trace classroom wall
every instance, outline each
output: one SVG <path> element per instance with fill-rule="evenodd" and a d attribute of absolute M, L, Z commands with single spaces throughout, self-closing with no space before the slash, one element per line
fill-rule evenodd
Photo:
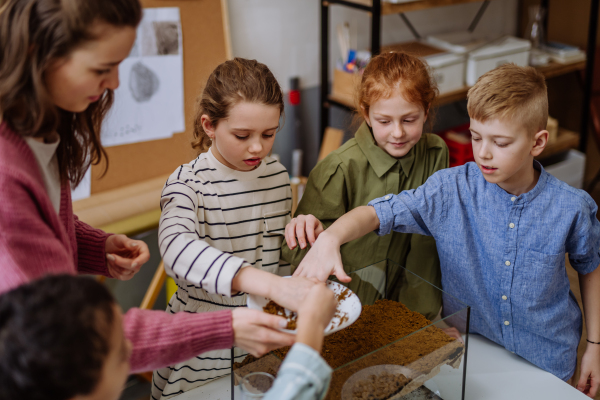
<path fill-rule="evenodd" d="M 312 87 L 319 85 L 320 8 L 318 0 L 228 0 L 231 38 L 233 55 L 248 58 L 254 58 L 268 65 L 282 84 L 283 89 L 287 92 L 289 78 L 296 75 L 300 77 L 303 88 Z M 407 13 L 407 16 L 420 34 L 425 35 L 463 29 L 467 28 L 482 3 L 469 3 Z M 515 33 L 517 28 L 517 0 L 492 1 L 477 28 L 476 33 L 493 35 L 507 33 Z M 330 24 L 332 33 L 338 24 L 348 21 L 354 34 L 351 40 L 360 49 L 368 48 L 370 41 L 370 20 L 367 13 L 341 6 L 331 6 L 330 11 Z M 388 44 L 411 40 L 413 36 L 398 15 L 383 16 L 382 27 L 382 44 Z M 336 43 L 331 44 L 331 64 L 339 55 L 339 50 Z"/>
<path fill-rule="evenodd" d="M 254 58 L 270 67 L 286 93 L 289 89 L 289 78 L 295 76 L 300 77 L 302 103 L 298 110 L 302 134 L 300 141 L 305 154 L 304 170 L 306 175 L 316 163 L 320 141 L 318 129 L 319 107 L 320 3 L 316 0 L 228 0 L 230 29 L 233 56 Z M 421 35 L 425 35 L 462 29 L 466 30 L 482 3 L 471 3 L 406 13 L 409 19 Z M 517 33 L 517 22 L 518 0 L 498 0 L 491 2 L 476 30 L 478 34 L 492 36 Z M 366 13 L 340 6 L 332 6 L 330 12 L 330 26 L 333 33 L 337 24 L 348 21 L 354 34 L 350 40 L 360 49 L 368 48 L 370 41 L 370 19 Z M 387 15 L 382 20 L 382 45 L 413 40 L 413 36 L 398 15 Z M 297 141 L 293 136 L 293 118 L 288 118 L 296 112 L 288 114 L 285 125 L 275 141 L 274 152 L 279 153 L 283 164 L 289 169 L 292 149 Z M 332 115 L 332 126 L 347 127 L 351 117 L 345 111 L 333 110 Z M 331 50 L 330 68 L 340 53 L 333 34 L 331 36 Z M 438 115 L 449 121 L 459 118 L 453 114 L 455 107 L 450 105 Z"/>

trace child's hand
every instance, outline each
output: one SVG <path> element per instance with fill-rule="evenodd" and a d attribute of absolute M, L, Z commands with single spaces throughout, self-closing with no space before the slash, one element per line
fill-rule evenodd
<path fill-rule="evenodd" d="M 319 282 L 312 287 L 302 305 L 298 311 L 298 325 L 313 324 L 322 327 L 322 331 L 326 328 L 333 317 L 337 306 L 337 301 L 334 292 L 328 288 L 325 283 Z"/>
<path fill-rule="evenodd" d="M 340 243 L 334 237 L 330 237 L 325 230 L 315 242 L 294 273 L 293 276 L 301 277 L 316 278 L 320 281 L 324 282 L 329 276 L 333 274 L 342 282 L 350 282 L 351 278 L 345 273 L 342 262 L 340 251 Z"/>
<path fill-rule="evenodd" d="M 285 232 L 285 236 L 287 244 L 290 249 L 294 249 L 297 246 L 296 237 L 301 249 L 306 249 L 307 238 L 312 247 L 320 233 L 324 231 L 323 225 L 317 218 L 312 215 L 299 215 L 292 219 L 291 222 L 286 225 Z"/>
<path fill-rule="evenodd" d="M 110 235 L 106 241 L 105 248 L 108 270 L 112 277 L 121 280 L 129 280 L 137 273 L 142 265 L 148 261 L 150 256 L 148 247 L 145 242 L 137 240 L 133 240 L 124 235 Z"/>
<path fill-rule="evenodd" d="M 449 327 L 447 328 L 442 328 L 443 331 L 449 336 L 454 338 L 458 340 L 464 344 L 464 341 L 460 332 L 459 330 L 454 327 Z"/>
<path fill-rule="evenodd" d="M 588 343 L 586 350 L 581 361 L 581 372 L 579 381 L 577 384 L 576 388 L 591 398 L 594 398 L 598 390 L 600 382 L 600 345 Z"/>
<path fill-rule="evenodd" d="M 234 334 L 234 345 L 247 351 L 255 357 L 260 357 L 272 350 L 286 346 L 291 346 L 294 342 L 294 335 L 281 332 L 277 329 L 284 328 L 287 324 L 285 318 L 273 315 L 267 314 L 263 312 L 240 307 L 232 311 L 232 323 Z"/>
<path fill-rule="evenodd" d="M 330 322 L 336 310 L 337 304 L 334 292 L 326 287 L 324 283 L 314 285 L 298 312 L 297 333 L 297 342 L 303 343 L 311 347 L 320 352 L 323 340 L 323 332 Z"/>
<path fill-rule="evenodd" d="M 273 286 L 269 297 L 277 303 L 286 308 L 293 311 L 298 311 L 299 309 L 306 300 L 308 295 L 311 290 L 319 281 L 314 278 L 292 277 L 290 278 L 279 278 L 279 282 Z"/>

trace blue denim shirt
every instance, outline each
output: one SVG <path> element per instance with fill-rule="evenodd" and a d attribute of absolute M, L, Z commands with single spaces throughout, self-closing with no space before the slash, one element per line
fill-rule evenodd
<path fill-rule="evenodd" d="M 564 380 L 570 379 L 575 370 L 578 345 L 582 328 L 581 312 L 570 288 L 565 266 L 565 253 L 569 253 L 570 264 L 581 274 L 593 272 L 600 262 L 600 224 L 596 218 L 597 206 L 586 192 L 574 188 L 550 175 L 536 161 L 533 166 L 542 172 L 533 190 L 515 197 L 495 184 L 488 183 L 474 162 L 462 166 L 436 172 L 421 187 L 370 201 L 380 221 L 379 235 L 389 234 L 391 230 L 429 235 L 435 238 L 441 262 L 443 290 L 471 306 L 470 331 L 481 334 Z M 444 296 L 444 315 L 449 315 L 461 307 L 448 296 Z"/>
<path fill-rule="evenodd" d="M 324 398 L 328 390 L 331 377 L 332 370 L 323 359 L 320 354 L 310 347 L 301 343 L 295 343 L 288 353 L 279 370 L 278 375 L 272 387 L 265 396 L 263 400 L 320 400 Z"/>

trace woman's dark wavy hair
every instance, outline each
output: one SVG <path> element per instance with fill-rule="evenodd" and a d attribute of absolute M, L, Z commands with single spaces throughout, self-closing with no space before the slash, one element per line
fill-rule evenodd
<path fill-rule="evenodd" d="M 84 112 L 76 113 L 60 109 L 51 102 L 44 80 L 44 73 L 56 60 L 66 57 L 85 42 L 96 39 L 90 32 L 95 23 L 102 22 L 118 27 L 137 27 L 141 19 L 142 11 L 139 0 L 6 0 L 0 9 L 0 115 L 10 128 L 22 136 L 45 137 L 56 131 L 61 136 L 57 154 L 61 181 L 70 181 L 74 186 L 79 183 L 90 164 L 98 164 L 106 153 L 100 142 L 100 130 L 103 119 L 113 102 L 113 91 L 107 90 L 99 101 L 91 104 Z"/>
<path fill-rule="evenodd" d="M 0 400 L 26 399 L 31 400 L 63 400 L 92 393 L 100 382 L 103 367 L 111 348 L 110 339 L 115 320 L 114 299 L 105 286 L 91 278 L 57 274 L 21 286 L 0 296 Z"/>

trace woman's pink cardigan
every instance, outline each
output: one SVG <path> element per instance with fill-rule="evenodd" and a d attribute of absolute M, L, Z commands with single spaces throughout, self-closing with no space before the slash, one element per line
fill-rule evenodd
<path fill-rule="evenodd" d="M 69 184 L 63 186 L 61 193 L 60 215 L 57 215 L 46 192 L 42 176 L 34 155 L 24 140 L 4 123 L 0 125 L 0 294 L 19 285 L 49 274 L 92 274 L 109 276 L 105 258 L 105 240 L 110 235 L 81 222 L 73 213 Z M 167 314 L 166 312 L 135 309 L 131 309 L 124 315 L 124 326 L 126 334 L 133 344 L 131 363 L 132 372 L 148 371 L 183 361 L 210 350 L 230 348 L 233 344 L 232 316 L 230 311 L 194 314 L 188 313 Z"/>

